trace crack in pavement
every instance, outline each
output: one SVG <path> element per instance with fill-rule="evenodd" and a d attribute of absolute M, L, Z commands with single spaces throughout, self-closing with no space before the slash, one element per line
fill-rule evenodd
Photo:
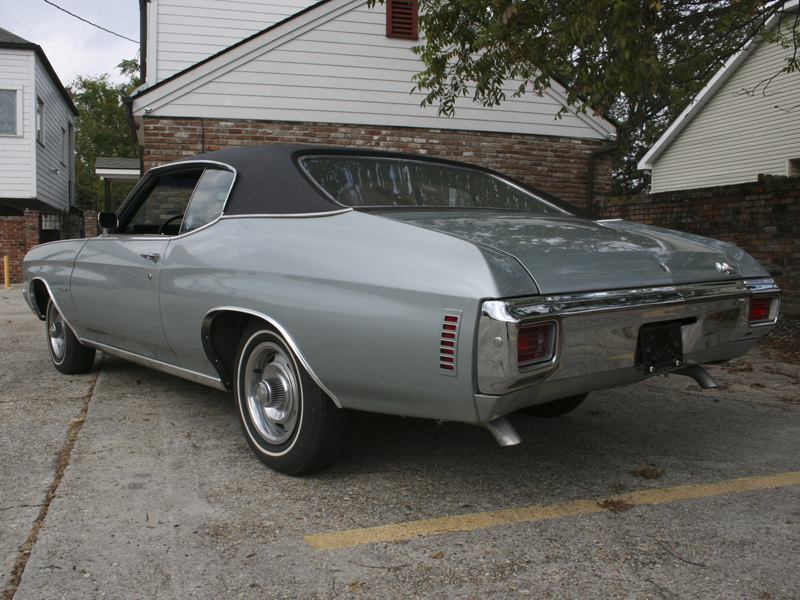
<path fill-rule="evenodd" d="M 19 550 L 8 585 L 2 593 L 2 600 L 12 600 L 17 590 L 29 558 L 38 538 L 38 534 L 44 522 L 51 504 L 56 496 L 56 492 L 63 478 L 65 472 L 70 462 L 71 454 L 88 412 L 90 402 L 93 396 L 98 379 L 101 372 L 104 355 L 100 356 L 96 373 L 90 381 L 89 391 L 83 397 L 84 403 L 79 413 L 70 421 L 66 441 L 59 453 L 57 459 L 57 469 L 38 516 L 34 522 L 27 540 Z"/>

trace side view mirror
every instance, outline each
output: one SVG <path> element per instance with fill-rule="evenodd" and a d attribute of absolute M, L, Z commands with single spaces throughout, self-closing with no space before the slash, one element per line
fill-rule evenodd
<path fill-rule="evenodd" d="M 118 225 L 118 221 L 116 213 L 112 212 L 98 212 L 98 223 L 100 227 L 104 230 L 104 235 L 108 235 L 110 230 L 115 229 Z"/>

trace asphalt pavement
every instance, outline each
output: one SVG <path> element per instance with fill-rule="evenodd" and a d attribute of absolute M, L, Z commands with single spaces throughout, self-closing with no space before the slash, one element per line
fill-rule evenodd
<path fill-rule="evenodd" d="M 7 599 L 270 598 L 697 598 L 800 599 L 800 367 L 757 350 L 732 364 L 709 368 L 722 387 L 703 391 L 691 379 L 672 376 L 593 394 L 577 411 L 555 420 L 512 415 L 523 444 L 501 449 L 485 429 L 464 425 L 359 413 L 347 456 L 329 470 L 307 478 L 290 478 L 269 471 L 251 455 L 239 427 L 232 396 L 99 353 L 91 374 L 63 376 L 50 366 L 44 327 L 24 304 L 19 287 L 0 293 L 0 342 L 2 357 L 0 408 L 0 588 Z"/>

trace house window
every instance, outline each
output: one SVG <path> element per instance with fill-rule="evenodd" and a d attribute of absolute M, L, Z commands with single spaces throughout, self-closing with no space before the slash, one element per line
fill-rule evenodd
<path fill-rule="evenodd" d="M 68 143 L 67 130 L 62 127 L 61 130 L 61 160 L 62 164 L 67 165 L 68 163 Z"/>
<path fill-rule="evenodd" d="M 800 176 L 800 158 L 795 159 L 789 159 L 787 167 L 787 176 L 793 177 Z"/>
<path fill-rule="evenodd" d="M 418 8 L 416 0 L 387 0 L 386 4 L 387 10 L 386 33 L 387 37 L 394 37 L 418 40 Z"/>
<path fill-rule="evenodd" d="M 36 128 L 36 135 L 37 139 L 40 143 L 44 144 L 44 103 L 42 99 L 37 97 L 36 114 L 36 118 L 35 122 Z"/>
<path fill-rule="evenodd" d="M 19 135 L 18 113 L 19 99 L 17 90 L 0 89 L 0 135 Z"/>

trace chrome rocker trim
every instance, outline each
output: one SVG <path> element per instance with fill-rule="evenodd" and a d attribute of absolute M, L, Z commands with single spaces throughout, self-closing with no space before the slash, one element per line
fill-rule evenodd
<path fill-rule="evenodd" d="M 178 367 L 174 365 L 153 359 L 90 340 L 80 339 L 80 342 L 84 345 L 150 368 L 157 370 L 223 391 L 227 391 L 224 385 L 220 379 Z"/>

